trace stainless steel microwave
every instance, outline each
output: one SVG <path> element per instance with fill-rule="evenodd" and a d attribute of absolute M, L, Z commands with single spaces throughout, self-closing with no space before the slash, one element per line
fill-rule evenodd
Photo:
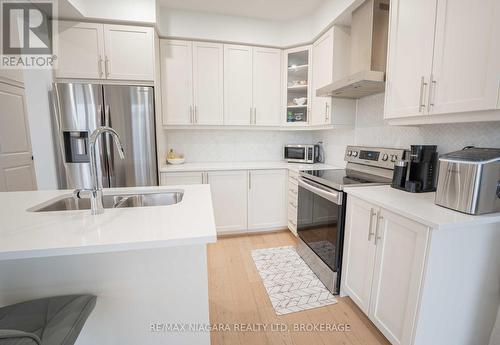
<path fill-rule="evenodd" d="M 284 145 L 284 160 L 289 162 L 306 163 L 315 163 L 317 155 L 316 154 L 316 145 Z"/>

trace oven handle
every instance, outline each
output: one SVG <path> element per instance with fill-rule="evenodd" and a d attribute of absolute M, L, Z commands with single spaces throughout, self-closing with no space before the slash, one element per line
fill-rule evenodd
<path fill-rule="evenodd" d="M 312 181 L 299 177 L 298 181 L 298 185 L 334 203 L 338 205 L 342 205 L 342 193 L 330 189 Z"/>

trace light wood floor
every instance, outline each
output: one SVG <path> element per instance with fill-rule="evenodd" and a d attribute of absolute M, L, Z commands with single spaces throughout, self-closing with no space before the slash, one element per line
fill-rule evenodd
<path fill-rule="evenodd" d="M 334 345 L 338 344 L 353 345 L 376 345 L 389 343 L 349 298 L 338 298 L 337 304 L 281 316 L 276 315 L 250 255 L 251 249 L 293 245 L 297 242 L 295 238 L 289 231 L 245 236 L 219 238 L 217 243 L 208 246 L 210 320 L 212 324 L 289 324 L 289 330 L 293 330 L 294 324 L 350 324 L 350 332 L 276 332 L 266 331 L 244 332 L 211 332 L 211 345 L 272 345 L 277 344 Z"/>

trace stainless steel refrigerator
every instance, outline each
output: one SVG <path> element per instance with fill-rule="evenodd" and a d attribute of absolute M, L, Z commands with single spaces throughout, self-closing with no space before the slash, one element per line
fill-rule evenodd
<path fill-rule="evenodd" d="M 153 186 L 158 184 L 155 130 L 154 95 L 153 87 L 141 86 L 107 85 L 76 83 L 55 83 L 53 91 L 55 119 L 54 124 L 59 160 L 59 188 L 92 188 L 89 158 L 89 136 L 98 126 L 110 126 L 119 134 L 125 153 L 125 159 L 121 160 L 111 138 L 107 133 L 97 140 L 97 148 L 100 152 L 101 159 L 98 163 L 99 176 L 103 187 Z"/>

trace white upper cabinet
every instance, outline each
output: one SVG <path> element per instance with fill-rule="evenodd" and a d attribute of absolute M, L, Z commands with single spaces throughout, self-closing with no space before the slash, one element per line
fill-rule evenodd
<path fill-rule="evenodd" d="M 286 228 L 287 224 L 287 170 L 250 170 L 248 174 L 248 230 L 271 229 Z"/>
<path fill-rule="evenodd" d="M 482 0 L 476 3 L 464 0 L 438 0 L 434 57 L 433 76 L 430 104 L 430 113 L 435 114 L 496 109 L 500 83 L 500 0 Z"/>
<path fill-rule="evenodd" d="M 281 87 L 282 83 L 281 72 L 281 50 L 268 48 L 254 47 L 253 50 L 253 114 L 252 123 L 256 125 L 271 126 L 279 126 L 281 121 Z"/>
<path fill-rule="evenodd" d="M 58 22 L 59 30 L 58 43 L 59 45 L 57 67 L 55 71 L 56 77 L 61 78 L 83 78 L 96 79 L 105 78 L 104 71 L 104 48 L 103 25 L 94 23 L 83 23 L 60 21 Z"/>
<path fill-rule="evenodd" d="M 434 24 L 436 16 L 436 0 L 422 0 L 418 1 L 392 0 L 390 6 L 390 23 L 385 106 L 385 118 L 395 118 L 427 114 L 427 100 L 429 88 L 429 81 L 432 71 L 433 40 L 434 34 Z"/>
<path fill-rule="evenodd" d="M 312 92 L 312 108 L 311 125 L 321 125 L 330 123 L 331 119 L 331 107 L 332 97 L 320 97 L 316 96 L 316 91 L 317 89 L 333 82 L 333 53 L 334 45 L 333 28 L 329 30 L 313 44 L 312 59 L 312 69 L 313 73 L 312 78 L 313 87 Z"/>
<path fill-rule="evenodd" d="M 335 26 L 330 29 L 313 44 L 312 51 L 312 93 L 311 97 L 312 103 L 310 124 L 314 126 L 323 125 L 354 125 L 356 108 L 356 102 L 355 100 L 316 96 L 316 90 L 346 76 L 349 72 L 349 52 L 348 47 L 350 39 L 348 29 Z"/>
<path fill-rule="evenodd" d="M 162 91 L 163 121 L 164 125 L 223 125 L 223 44 L 170 40 L 160 40 L 160 62 Z"/>
<path fill-rule="evenodd" d="M 194 97 L 193 122 L 198 125 L 223 125 L 223 112 L 224 108 L 223 99 L 224 89 L 223 84 L 224 80 L 223 45 L 216 43 L 193 42 L 192 48 L 193 50 L 193 75 Z"/>
<path fill-rule="evenodd" d="M 500 46 L 497 41 L 500 36 L 500 3 L 496 0 L 486 0 L 476 4 L 463 0 L 452 1 L 446 0 L 429 0 L 416 1 L 393 0 L 391 5 L 388 60 L 385 107 L 385 118 L 390 120 L 411 117 L 414 124 L 432 121 L 436 122 L 438 118 L 433 116 L 418 120 L 419 115 L 455 114 L 442 121 L 453 122 L 461 112 L 470 112 L 484 110 L 492 110 L 498 108 L 500 77 Z M 460 121 L 474 121 L 474 113 L 465 118 L 461 117 Z"/>
<path fill-rule="evenodd" d="M 146 27 L 102 24 L 59 21 L 59 45 L 57 65 L 55 73 L 57 78 L 107 79 L 112 80 L 133 80 L 150 81 L 154 80 L 154 32 L 152 27 Z"/>
<path fill-rule="evenodd" d="M 104 24 L 104 30 L 105 52 L 105 67 L 107 79 L 130 80 L 154 80 L 154 32 L 152 27 L 145 27 L 118 25 L 110 25 Z"/>
<path fill-rule="evenodd" d="M 184 125 L 193 124 L 193 75 L 192 42 L 176 40 L 160 40 L 160 57 L 162 104 L 163 124 Z"/>
<path fill-rule="evenodd" d="M 248 46 L 234 45 L 224 45 L 224 123 L 227 125 L 248 125 L 252 123 L 253 119 L 253 87 L 252 58 L 253 52 L 252 47 Z"/>

